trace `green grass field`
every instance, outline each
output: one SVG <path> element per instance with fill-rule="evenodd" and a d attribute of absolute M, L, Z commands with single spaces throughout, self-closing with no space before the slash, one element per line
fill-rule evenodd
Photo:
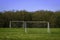
<path fill-rule="evenodd" d="M 27 29 L 27 33 L 25 33 L 23 28 L 0 28 L 0 40 L 60 40 L 60 28 L 52 28 L 50 29 L 51 33 L 48 33 L 46 28 L 29 28 Z"/>

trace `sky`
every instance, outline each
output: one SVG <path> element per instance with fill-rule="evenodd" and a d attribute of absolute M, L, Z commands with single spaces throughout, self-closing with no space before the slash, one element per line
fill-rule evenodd
<path fill-rule="evenodd" d="M 56 11 L 60 10 L 60 0 L 0 0 L 0 11 L 4 11 L 15 10 L 24 10 L 31 11 L 44 10 Z"/>

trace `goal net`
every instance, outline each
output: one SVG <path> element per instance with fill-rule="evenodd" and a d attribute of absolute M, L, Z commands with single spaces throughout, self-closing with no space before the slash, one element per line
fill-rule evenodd
<path fill-rule="evenodd" d="M 37 33 L 35 32 L 39 33 L 44 32 L 42 33 L 46 32 L 50 33 L 50 31 L 49 22 L 43 21 L 10 21 L 9 26 L 11 28 L 24 28 L 24 32 L 27 33 Z"/>

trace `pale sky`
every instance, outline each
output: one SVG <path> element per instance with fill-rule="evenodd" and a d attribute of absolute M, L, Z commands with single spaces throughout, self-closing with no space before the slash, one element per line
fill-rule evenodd
<path fill-rule="evenodd" d="M 7 10 L 5 11 L 12 10 L 23 10 L 32 11 L 41 10 L 45 10 L 56 11 L 60 10 L 60 0 L 0 0 L 0 11 L 2 11 Z"/>

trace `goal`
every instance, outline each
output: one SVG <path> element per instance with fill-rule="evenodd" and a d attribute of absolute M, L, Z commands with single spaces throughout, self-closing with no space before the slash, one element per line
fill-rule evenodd
<path fill-rule="evenodd" d="M 50 29 L 49 22 L 45 21 L 10 21 L 9 24 L 9 28 L 24 28 L 25 33 L 27 33 L 28 29 L 27 31 L 27 28 L 43 28 L 44 25 L 46 29 L 47 27 L 47 32 L 50 33 Z"/>

